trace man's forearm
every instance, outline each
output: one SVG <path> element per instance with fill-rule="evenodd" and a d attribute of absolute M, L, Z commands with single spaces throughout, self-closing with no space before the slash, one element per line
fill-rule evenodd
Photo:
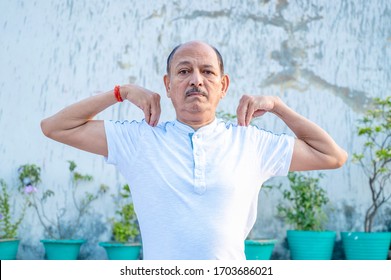
<path fill-rule="evenodd" d="M 289 128 L 293 131 L 299 141 L 305 142 L 304 143 L 309 146 L 307 147 L 299 142 L 296 143 L 300 153 L 304 151 L 309 159 L 303 158 L 303 162 L 308 162 L 308 168 L 306 166 L 302 166 L 301 162 L 295 162 L 296 166 L 301 166 L 297 169 L 313 169 L 334 168 L 340 167 L 347 159 L 347 153 L 340 147 L 336 143 L 328 133 L 318 125 L 299 114 L 290 108 L 279 99 L 278 100 L 275 107 L 272 112 L 277 115 L 280 119 L 284 121 Z"/>
<path fill-rule="evenodd" d="M 293 110 L 284 103 L 279 100 L 276 107 L 274 108 L 273 113 L 286 123 L 285 124 L 295 133 L 297 138 L 302 140 L 307 143 L 312 147 L 316 147 L 319 146 L 318 149 L 323 150 L 323 149 L 327 150 L 328 146 L 336 142 L 329 136 L 329 134 L 316 124 L 301 115 Z M 322 143 L 326 144 L 324 148 Z"/>
<path fill-rule="evenodd" d="M 106 136 L 103 121 L 99 120 L 92 120 L 97 114 L 121 100 L 126 99 L 137 106 L 142 109 L 145 115 L 145 120 L 152 126 L 156 126 L 159 120 L 160 114 L 160 96 L 157 94 L 136 85 L 124 85 L 119 88 L 120 99 L 115 95 L 113 90 L 91 97 L 85 99 L 67 107 L 50 117 L 42 120 L 41 127 L 44 134 L 48 137 L 59 142 L 90 152 L 102 155 L 107 156 L 108 150 Z"/>
<path fill-rule="evenodd" d="M 108 156 L 108 151 L 105 131 L 104 128 L 103 121 L 92 120 L 93 117 L 108 107 L 116 103 L 117 101 L 112 91 L 111 91 L 90 97 L 69 106 L 52 116 L 42 120 L 41 125 L 42 130 L 45 135 L 50 138 L 57 141 L 85 151 L 105 156 Z"/>
<path fill-rule="evenodd" d="M 117 102 L 112 90 L 95 96 L 90 97 L 71 105 L 63 109 L 57 113 L 52 116 L 42 120 L 41 125 L 42 130 L 45 135 L 49 137 L 53 138 L 53 134 L 63 131 L 71 130 L 75 128 L 79 127 L 85 124 L 95 116 L 99 113 Z"/>

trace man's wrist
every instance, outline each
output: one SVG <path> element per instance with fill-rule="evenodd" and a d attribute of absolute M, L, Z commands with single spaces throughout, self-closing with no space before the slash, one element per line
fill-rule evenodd
<path fill-rule="evenodd" d="M 114 87 L 113 94 L 114 96 L 118 102 L 122 102 L 126 100 L 130 89 L 129 85 L 117 85 Z"/>
<path fill-rule="evenodd" d="M 273 108 L 271 112 L 274 114 L 278 116 L 282 116 L 283 114 L 284 109 L 288 108 L 287 107 L 287 106 L 278 96 L 274 96 L 274 104 Z"/>
<path fill-rule="evenodd" d="M 123 100 L 126 100 L 128 96 L 128 95 L 132 89 L 133 88 L 133 84 L 128 84 L 126 85 L 121 85 L 120 88 L 120 93 Z"/>
<path fill-rule="evenodd" d="M 114 88 L 113 92 L 115 97 L 118 102 L 123 102 L 123 99 L 121 95 L 120 86 L 118 85 L 117 84 Z"/>

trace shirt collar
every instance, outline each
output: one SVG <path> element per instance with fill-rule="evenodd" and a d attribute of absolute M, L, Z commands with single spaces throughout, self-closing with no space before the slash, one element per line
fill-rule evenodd
<path fill-rule="evenodd" d="M 187 133 L 202 133 L 210 131 L 212 131 L 217 127 L 218 121 L 216 117 L 215 117 L 213 121 L 210 123 L 206 125 L 201 127 L 197 130 L 195 130 L 190 126 L 184 123 L 179 121 L 176 119 L 174 122 L 174 126 L 180 130 Z"/>

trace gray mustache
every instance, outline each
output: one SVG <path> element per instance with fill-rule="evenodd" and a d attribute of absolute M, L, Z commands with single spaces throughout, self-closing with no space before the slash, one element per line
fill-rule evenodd
<path fill-rule="evenodd" d="M 207 93 L 206 92 L 201 90 L 201 89 L 193 87 L 193 88 L 190 89 L 185 92 L 186 96 L 191 94 L 194 93 L 199 93 L 205 96 L 207 96 Z"/>

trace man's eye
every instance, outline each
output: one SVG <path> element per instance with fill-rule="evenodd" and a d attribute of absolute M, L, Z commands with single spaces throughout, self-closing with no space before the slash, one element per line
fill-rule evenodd
<path fill-rule="evenodd" d="M 215 74 L 213 72 L 209 70 L 205 70 L 204 72 L 206 75 L 210 75 Z"/>
<path fill-rule="evenodd" d="M 189 70 L 185 69 L 183 69 L 178 72 L 178 73 L 183 75 L 189 73 Z"/>

